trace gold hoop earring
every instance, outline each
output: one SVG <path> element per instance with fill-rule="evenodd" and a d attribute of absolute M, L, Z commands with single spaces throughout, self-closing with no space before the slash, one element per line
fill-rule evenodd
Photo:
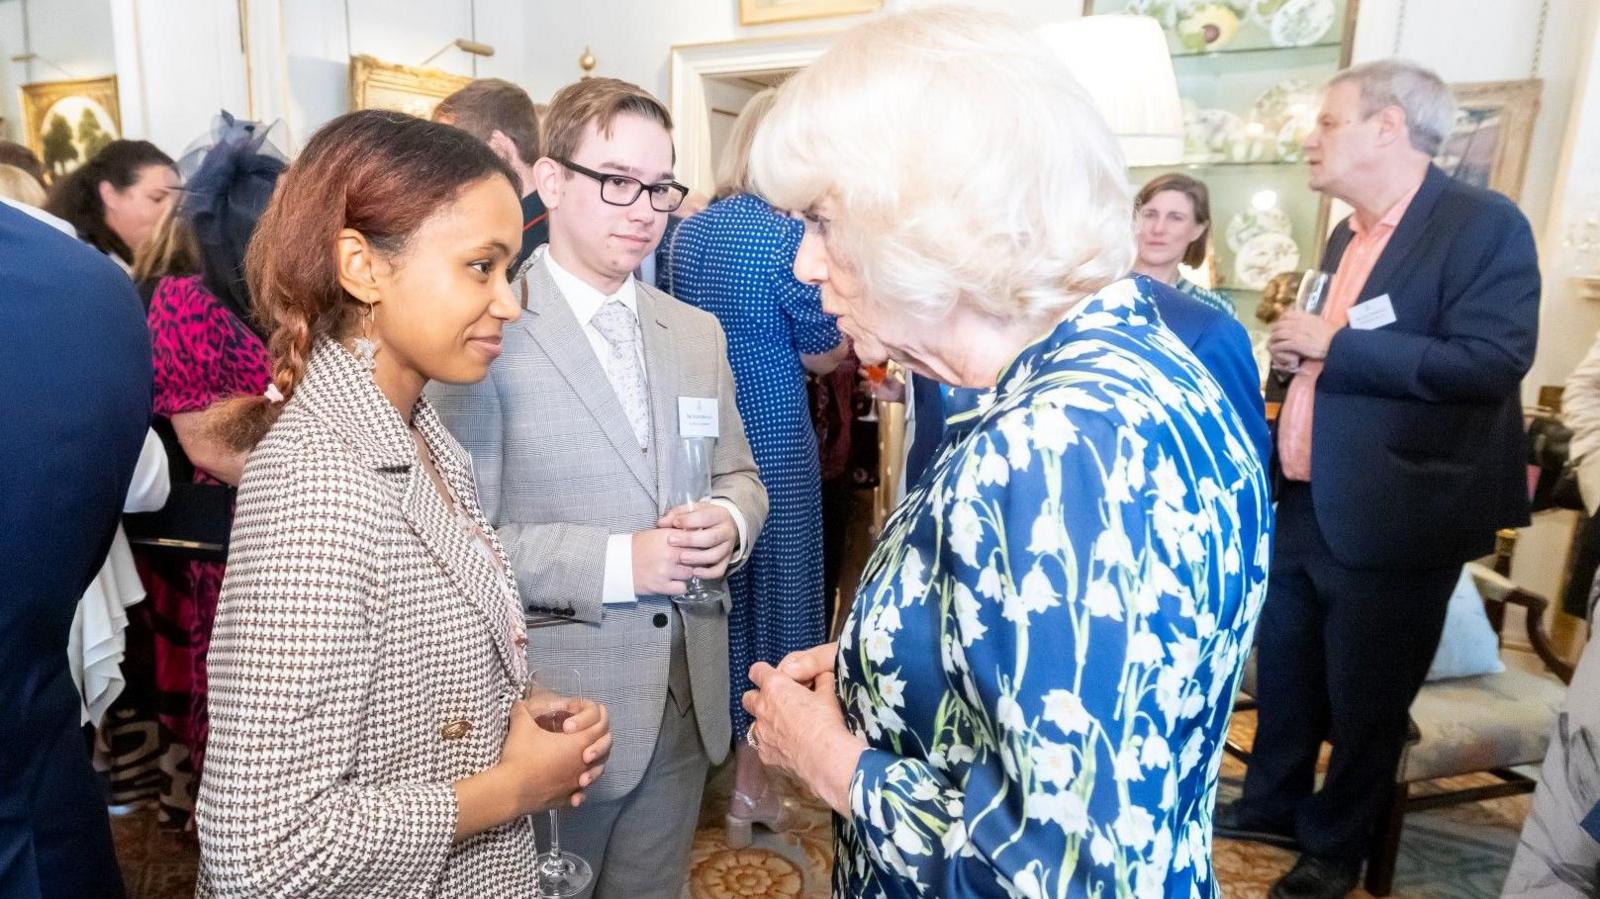
<path fill-rule="evenodd" d="M 380 344 L 372 337 L 375 320 L 375 303 L 370 302 L 365 304 L 363 335 L 354 340 L 355 353 L 362 366 L 370 372 L 376 369 L 376 357 Z"/>

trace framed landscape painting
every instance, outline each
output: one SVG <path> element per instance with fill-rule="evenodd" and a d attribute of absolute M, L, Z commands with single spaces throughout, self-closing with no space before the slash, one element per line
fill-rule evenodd
<path fill-rule="evenodd" d="M 98 153 L 100 149 L 120 136 L 120 112 L 116 76 L 29 84 L 22 87 L 22 102 L 26 144 L 41 160 L 47 181 L 52 183 L 70 173 Z"/>
<path fill-rule="evenodd" d="M 361 55 L 352 58 L 350 65 L 350 104 L 352 110 L 377 109 L 400 111 L 422 118 L 429 118 L 435 106 L 443 99 L 470 82 L 471 78 L 434 69 L 426 69 L 383 62 L 371 56 Z"/>
<path fill-rule="evenodd" d="M 1534 125 L 1538 115 L 1542 83 L 1539 79 L 1458 84 L 1450 86 L 1458 105 L 1455 127 L 1435 157 L 1436 164 L 1453 177 L 1503 194 L 1516 202 L 1522 187 Z"/>
<path fill-rule="evenodd" d="M 739 0 L 740 25 L 747 25 L 846 15 L 876 11 L 883 6 L 882 0 Z"/>

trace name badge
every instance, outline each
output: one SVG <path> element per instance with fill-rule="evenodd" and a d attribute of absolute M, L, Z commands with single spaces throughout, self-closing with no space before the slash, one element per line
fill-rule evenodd
<path fill-rule="evenodd" d="M 680 397 L 678 401 L 680 437 L 703 437 L 716 438 L 720 436 L 718 403 L 716 398 L 688 397 Z"/>
<path fill-rule="evenodd" d="M 1393 323 L 1397 320 L 1389 295 L 1384 294 L 1351 307 L 1348 316 L 1350 328 L 1361 330 L 1369 330 L 1381 328 Z"/>

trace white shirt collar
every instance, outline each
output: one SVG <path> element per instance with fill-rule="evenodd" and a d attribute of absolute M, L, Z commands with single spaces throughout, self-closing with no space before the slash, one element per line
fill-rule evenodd
<path fill-rule="evenodd" d="M 607 295 L 571 273 L 559 264 L 547 250 L 543 257 L 560 292 L 568 303 L 575 317 L 581 326 L 588 327 L 591 319 L 605 303 L 613 299 L 618 300 L 637 316 L 638 309 L 635 279 L 631 273 L 615 293 Z"/>
<path fill-rule="evenodd" d="M 76 230 L 71 224 L 60 218 L 39 208 L 0 196 L 0 202 L 51 226 L 73 238 L 79 239 Z"/>

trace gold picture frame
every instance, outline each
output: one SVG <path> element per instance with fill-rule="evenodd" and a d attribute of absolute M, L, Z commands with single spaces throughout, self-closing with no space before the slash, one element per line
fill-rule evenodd
<path fill-rule="evenodd" d="M 26 145 L 41 159 L 47 181 L 51 182 L 70 173 L 98 152 L 100 148 L 121 136 L 120 109 L 117 81 L 115 75 L 95 78 L 25 84 L 21 90 Z"/>
<path fill-rule="evenodd" d="M 884 0 L 739 0 L 740 25 L 751 25 L 858 14 L 876 11 L 882 8 Z"/>
<path fill-rule="evenodd" d="M 439 102 L 470 82 L 470 77 L 437 70 L 387 63 L 367 55 L 357 55 L 350 60 L 350 106 L 352 110 L 378 109 L 399 111 L 427 119 Z"/>
<path fill-rule="evenodd" d="M 1435 157 L 1435 163 L 1453 177 L 1503 194 L 1514 201 L 1518 200 L 1523 186 L 1534 127 L 1539 110 L 1542 87 L 1540 78 L 1508 81 L 1465 83 L 1450 86 L 1459 107 L 1455 126 Z"/>

